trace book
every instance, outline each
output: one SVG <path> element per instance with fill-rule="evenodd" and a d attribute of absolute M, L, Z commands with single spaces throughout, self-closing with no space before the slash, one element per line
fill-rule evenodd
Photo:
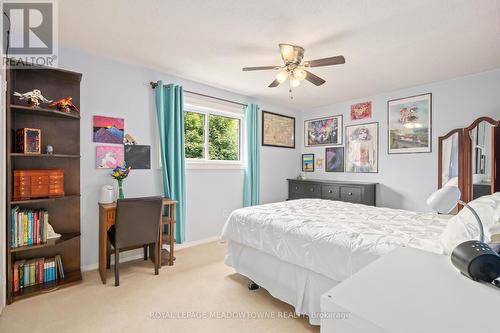
<path fill-rule="evenodd" d="M 40 245 L 46 243 L 47 239 L 47 226 L 49 222 L 49 215 L 47 211 L 43 209 L 22 209 L 18 207 L 11 208 L 11 223 L 10 227 L 11 235 L 11 248 L 14 248 L 23 246 Z"/>

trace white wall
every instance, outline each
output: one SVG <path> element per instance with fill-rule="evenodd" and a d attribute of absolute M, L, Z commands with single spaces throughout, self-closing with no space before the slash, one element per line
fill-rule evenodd
<path fill-rule="evenodd" d="M 309 178 L 369 181 L 379 183 L 377 194 L 377 205 L 382 206 L 415 210 L 429 210 L 425 203 L 427 196 L 437 189 L 437 158 L 438 137 L 443 135 L 453 128 L 466 127 L 475 119 L 480 116 L 489 116 L 496 119 L 500 119 L 500 69 L 454 79 L 362 98 L 306 111 L 302 117 L 307 119 L 340 114 L 344 115 L 344 125 L 374 121 L 379 122 L 379 174 L 327 173 L 323 170 L 308 174 Z M 387 101 L 393 99 L 420 94 L 431 92 L 433 100 L 432 153 L 387 155 Z M 372 100 L 373 118 L 365 121 L 350 121 L 349 111 L 350 104 Z M 302 142 L 302 153 L 314 153 L 318 156 L 324 157 L 325 148 L 305 148 Z"/>
<path fill-rule="evenodd" d="M 99 189 L 104 184 L 114 184 L 108 170 L 99 170 L 95 168 L 95 145 L 92 141 L 92 115 L 115 116 L 125 118 L 125 132 L 130 134 L 141 144 L 151 145 L 152 159 L 152 170 L 133 170 L 124 183 L 124 189 L 126 197 L 157 195 L 162 193 L 161 172 L 158 168 L 158 147 L 154 92 L 149 85 L 149 81 L 162 80 L 166 83 L 174 83 L 183 85 L 185 89 L 244 103 L 250 101 L 247 97 L 137 66 L 122 63 L 70 49 L 60 49 L 59 67 L 83 73 L 81 88 L 81 193 L 82 267 L 87 268 L 94 267 L 97 262 L 98 245 L 98 208 L 97 204 Z M 243 170 L 194 170 L 190 169 L 186 171 L 187 181 L 187 210 L 186 241 L 190 242 L 218 236 L 229 212 L 242 206 L 243 180 Z M 261 202 L 280 201 L 286 199 L 286 185 L 285 178 L 296 176 L 300 162 L 298 145 L 297 149 L 286 149 L 261 147 Z M 263 109 L 296 116 L 295 112 L 256 101 Z M 300 127 L 296 134 L 301 137 Z"/>

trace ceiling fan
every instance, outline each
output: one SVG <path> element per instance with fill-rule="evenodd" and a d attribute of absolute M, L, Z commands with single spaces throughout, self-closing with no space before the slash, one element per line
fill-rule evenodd
<path fill-rule="evenodd" d="M 268 87 L 272 88 L 277 86 L 284 82 L 288 77 L 290 80 L 290 92 L 291 94 L 291 89 L 300 85 L 301 81 L 306 80 L 317 86 L 324 84 L 325 80 L 312 73 L 307 70 L 308 68 L 344 64 L 346 59 L 342 56 L 337 56 L 302 62 L 304 54 L 304 48 L 299 46 L 288 44 L 279 44 L 281 56 L 284 62 L 284 66 L 270 66 L 244 67 L 242 71 L 275 70 L 279 71 L 275 77 L 275 79 Z"/>

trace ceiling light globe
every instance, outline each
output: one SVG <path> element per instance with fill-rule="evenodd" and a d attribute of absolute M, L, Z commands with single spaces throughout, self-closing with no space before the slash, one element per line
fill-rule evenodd
<path fill-rule="evenodd" d="M 299 86 L 301 81 L 294 78 L 291 78 L 290 83 L 291 87 L 293 87 L 294 88 Z"/>
<path fill-rule="evenodd" d="M 306 71 L 302 68 L 295 68 L 293 72 L 294 79 L 299 80 L 303 80 L 305 79 L 307 75 Z"/>
<path fill-rule="evenodd" d="M 285 69 L 281 69 L 283 70 L 279 71 L 275 78 L 280 83 L 284 82 L 288 77 L 288 73 Z"/>

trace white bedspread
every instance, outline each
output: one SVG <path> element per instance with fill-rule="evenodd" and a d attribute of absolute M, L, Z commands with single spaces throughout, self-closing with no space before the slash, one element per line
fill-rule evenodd
<path fill-rule="evenodd" d="M 240 243 L 272 255 L 282 260 L 311 270 L 337 281 L 342 281 L 379 257 L 397 247 L 408 246 L 442 254 L 439 238 L 449 217 L 430 213 L 422 213 L 318 199 L 303 199 L 249 207 L 235 210 L 228 219 L 223 229 L 222 238 Z"/>

